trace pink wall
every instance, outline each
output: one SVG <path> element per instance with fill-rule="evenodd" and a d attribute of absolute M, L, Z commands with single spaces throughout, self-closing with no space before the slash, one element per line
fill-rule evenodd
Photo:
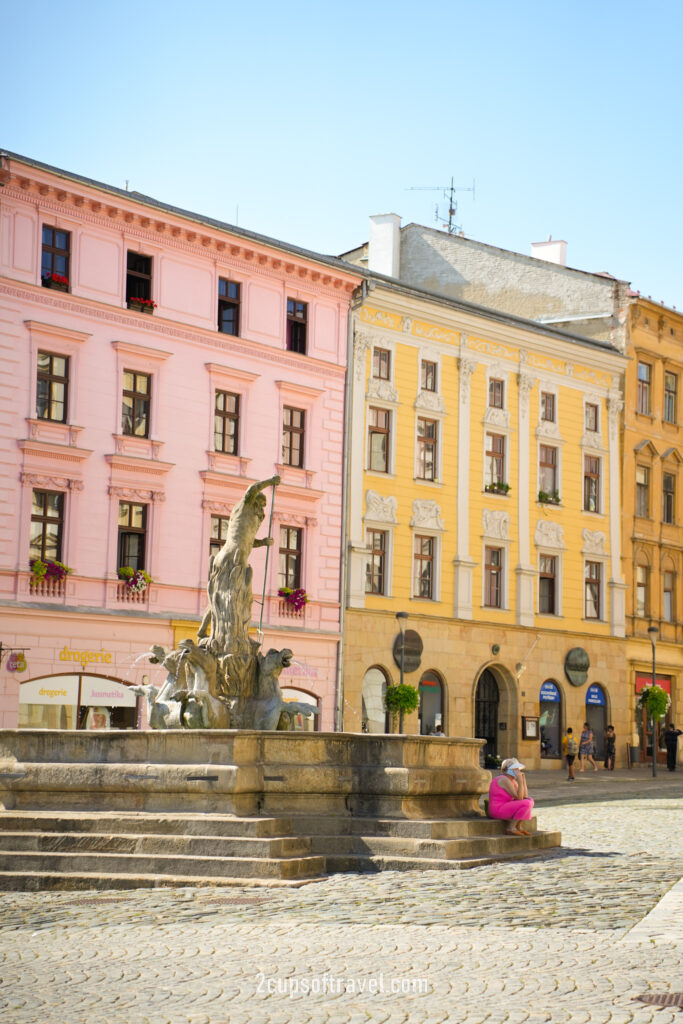
<path fill-rule="evenodd" d="M 268 645 L 292 647 L 316 693 L 323 696 L 324 726 L 332 729 L 334 678 L 339 627 L 339 584 L 342 512 L 343 413 L 348 307 L 358 278 L 343 265 L 235 233 L 139 203 L 129 194 L 113 192 L 12 159 L 0 197 L 0 412 L 0 640 L 25 637 L 20 606 L 32 608 L 33 639 L 42 630 L 34 615 L 42 611 L 52 624 L 45 632 L 58 646 L 70 637 L 83 644 L 114 638 L 135 651 L 143 638 L 168 643 L 170 620 L 202 615 L 208 566 L 211 514 L 226 516 L 251 481 L 281 473 L 274 514 L 275 547 L 271 550 L 264 617 Z M 74 569 L 62 591 L 52 595 L 31 593 L 28 566 L 32 492 L 35 487 L 65 494 L 62 560 Z M 147 569 L 154 581 L 139 603 L 122 602 L 117 577 L 117 507 L 123 499 L 148 507 Z M 277 598 L 277 541 L 279 524 L 300 526 L 304 532 L 302 583 L 310 596 L 303 617 L 292 618 Z M 36 419 L 36 363 L 38 350 L 70 356 L 69 421 L 63 425 Z M 120 421 L 123 369 L 152 375 L 150 439 L 123 437 Z M 40 267 L 43 224 L 71 233 L 70 293 L 41 287 Z M 240 394 L 240 443 L 237 457 L 213 451 L 214 391 L 218 389 Z M 125 308 L 126 253 L 131 249 L 152 258 L 152 297 L 158 305 L 151 317 Z M 280 466 L 283 404 L 306 410 L 304 469 Z M 218 278 L 240 283 L 240 337 L 231 337 L 216 330 Z M 308 303 L 307 355 L 286 351 L 286 298 Z M 13 726 L 16 683 L 4 662 L 0 672 L 0 725 Z M 253 556 L 255 595 L 263 583 L 265 548 Z M 44 652 L 29 667 L 22 679 L 42 674 L 50 656 Z"/>

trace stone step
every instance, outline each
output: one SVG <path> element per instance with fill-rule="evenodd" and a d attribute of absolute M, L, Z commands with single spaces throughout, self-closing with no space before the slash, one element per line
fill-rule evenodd
<path fill-rule="evenodd" d="M 0 812 L 0 835 L 5 831 L 74 832 L 78 833 L 135 834 L 183 835 L 268 838 L 292 835 L 291 818 L 248 818 L 217 814 L 156 814 L 152 812 L 142 812 L 126 814 L 118 812 L 54 811 L 34 810 L 18 811 L 13 810 Z"/>
<path fill-rule="evenodd" d="M 192 836 L 180 835 L 152 835 L 119 833 L 113 834 L 89 832 L 15 832 L 1 831 L 0 836 L 0 859 L 4 851 L 48 852 L 52 853 L 87 852 L 182 856 L 258 858 L 286 858 L 308 856 L 311 852 L 311 840 L 305 837 L 289 836 L 274 838 Z"/>
<path fill-rule="evenodd" d="M 467 838 L 475 836 L 489 836 L 504 835 L 505 822 L 481 816 L 457 819 L 413 820 L 384 818 L 293 815 L 290 819 L 292 831 L 302 835 L 319 836 L 330 835 L 353 835 L 399 837 L 440 840 Z M 537 819 L 533 818 L 523 824 L 526 831 L 535 832 L 537 828 Z"/>
<path fill-rule="evenodd" d="M 326 870 L 325 858 L 321 856 L 309 856 L 281 858 L 175 856 L 158 854 L 146 856 L 123 853 L 72 852 L 68 853 L 43 852 L 5 851 L 0 854 L 0 872 L 46 873 L 51 874 L 66 873 L 103 875 L 109 873 L 113 875 L 123 874 L 138 875 L 153 873 L 160 876 L 172 875 L 178 878 L 209 876 L 240 878 L 252 877 L 286 879 L 323 875 Z"/>
<path fill-rule="evenodd" d="M 312 836 L 311 853 L 323 855 L 329 859 L 339 855 L 355 856 L 404 857 L 450 861 L 483 856 L 498 856 L 502 854 L 513 853 L 517 850 L 542 849 L 559 843 L 558 834 L 536 832 L 526 837 L 511 836 L 504 834 L 449 840 L 426 840 L 406 837 L 366 836 Z"/>
<path fill-rule="evenodd" d="M 294 888 L 325 879 L 325 875 L 288 879 L 246 877 L 173 875 L 113 873 L 99 874 L 92 872 L 0 871 L 0 891 L 29 892 L 47 891 L 120 890 L 169 887 L 186 888 L 212 887 L 269 888 Z"/>
<path fill-rule="evenodd" d="M 351 873 L 361 873 L 385 871 L 430 871 L 463 870 L 500 862 L 524 860 L 539 855 L 543 850 L 558 846 L 560 842 L 560 833 L 542 833 L 543 840 L 536 846 L 526 846 L 530 838 L 513 839 L 517 844 L 513 852 L 502 851 L 486 856 L 475 856 L 458 859 L 441 859 L 425 857 L 407 856 L 345 854 L 331 854 L 326 857 L 328 874 L 333 874 L 338 872 Z"/>

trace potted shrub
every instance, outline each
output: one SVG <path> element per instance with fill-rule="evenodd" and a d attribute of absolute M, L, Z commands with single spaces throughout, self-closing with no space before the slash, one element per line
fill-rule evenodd
<path fill-rule="evenodd" d="M 42 286 L 62 291 L 68 291 L 69 282 L 66 276 L 54 273 L 47 273 L 42 276 Z"/>
<path fill-rule="evenodd" d="M 503 495 L 507 495 L 510 490 L 510 485 L 501 481 L 490 483 L 485 485 L 485 491 L 489 493 L 494 493 Z"/>
<path fill-rule="evenodd" d="M 384 696 L 385 709 L 389 712 L 391 718 L 392 730 L 395 726 L 398 717 L 398 730 L 400 734 L 403 730 L 403 719 L 405 714 L 409 714 L 415 711 L 419 704 L 419 694 L 418 689 L 408 684 L 388 686 Z"/>
<path fill-rule="evenodd" d="M 297 611 L 303 608 L 308 601 L 306 590 L 302 588 L 293 589 L 288 587 L 283 587 L 278 590 L 278 596 L 282 598 L 288 604 L 289 604 Z"/>
<path fill-rule="evenodd" d="M 130 566 L 121 567 L 117 570 L 119 578 L 123 580 L 128 588 L 137 593 L 142 593 L 146 590 L 148 585 L 153 582 L 152 578 L 142 569 L 135 570 Z"/>
<path fill-rule="evenodd" d="M 556 490 L 551 493 L 540 490 L 538 493 L 538 503 L 545 503 L 560 504 L 560 499 L 559 492 Z"/>
<path fill-rule="evenodd" d="M 63 580 L 66 576 L 72 572 L 72 569 L 61 562 L 57 560 L 43 560 L 36 558 L 30 560 L 29 564 L 32 574 L 33 581 L 37 582 L 43 579 L 54 580 Z"/>
<path fill-rule="evenodd" d="M 128 308 L 132 309 L 136 311 L 152 315 L 154 310 L 158 305 L 150 299 L 139 297 L 130 297 L 127 302 Z"/>

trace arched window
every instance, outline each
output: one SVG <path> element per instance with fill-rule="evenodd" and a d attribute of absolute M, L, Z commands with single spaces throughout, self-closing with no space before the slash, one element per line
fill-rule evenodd
<path fill-rule="evenodd" d="M 384 670 L 375 665 L 365 673 L 362 686 L 362 731 L 370 733 L 389 733 L 388 715 L 384 705 L 384 697 L 388 683 L 388 678 Z"/>
<path fill-rule="evenodd" d="M 419 710 L 420 732 L 423 736 L 433 734 L 437 726 L 444 726 L 444 687 L 440 677 L 436 672 L 430 670 L 423 673 L 419 685 Z"/>
<path fill-rule="evenodd" d="M 319 699 L 307 692 L 295 688 L 287 687 L 282 687 L 282 697 L 285 702 L 298 702 L 311 705 L 311 706 L 319 709 L 320 705 Z M 320 714 L 307 716 L 299 714 L 294 717 L 293 727 L 295 731 L 316 731 L 320 729 Z"/>
<path fill-rule="evenodd" d="M 539 701 L 540 709 L 539 714 L 541 757 L 546 758 L 561 758 L 561 736 L 562 702 L 561 692 L 557 684 L 552 680 L 546 680 L 541 686 L 539 694 Z"/>
<path fill-rule="evenodd" d="M 485 738 L 487 742 L 482 751 L 483 757 L 497 754 L 498 728 L 499 688 L 493 671 L 487 669 L 481 675 L 477 685 L 475 700 L 475 737 L 480 738 Z"/>

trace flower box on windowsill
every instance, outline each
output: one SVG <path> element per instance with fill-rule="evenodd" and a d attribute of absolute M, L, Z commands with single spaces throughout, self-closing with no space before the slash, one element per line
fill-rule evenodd
<path fill-rule="evenodd" d="M 494 483 L 490 484 L 486 484 L 484 488 L 485 492 L 506 496 L 510 490 L 510 485 L 506 483 Z"/>
<path fill-rule="evenodd" d="M 69 284 L 68 280 L 65 276 L 56 274 L 44 275 L 42 279 L 42 286 L 48 288 L 65 292 L 68 292 Z"/>
<path fill-rule="evenodd" d="M 547 504 L 560 505 L 561 501 L 558 491 L 551 493 L 541 491 L 538 492 L 538 502 L 542 504 Z"/>
<path fill-rule="evenodd" d="M 135 570 L 127 566 L 118 568 L 117 573 L 122 582 L 118 584 L 117 593 L 117 600 L 130 603 L 145 603 L 147 599 L 147 591 L 152 581 L 151 577 L 143 570 Z"/>
<path fill-rule="evenodd" d="M 64 597 L 66 576 L 72 572 L 71 568 L 57 560 L 42 560 L 38 558 L 32 558 L 29 563 L 32 574 L 29 583 L 29 591 L 31 595 L 47 597 Z"/>
<path fill-rule="evenodd" d="M 128 308 L 137 312 L 152 315 L 157 304 L 151 300 L 136 298 L 131 298 L 127 300 Z"/>

